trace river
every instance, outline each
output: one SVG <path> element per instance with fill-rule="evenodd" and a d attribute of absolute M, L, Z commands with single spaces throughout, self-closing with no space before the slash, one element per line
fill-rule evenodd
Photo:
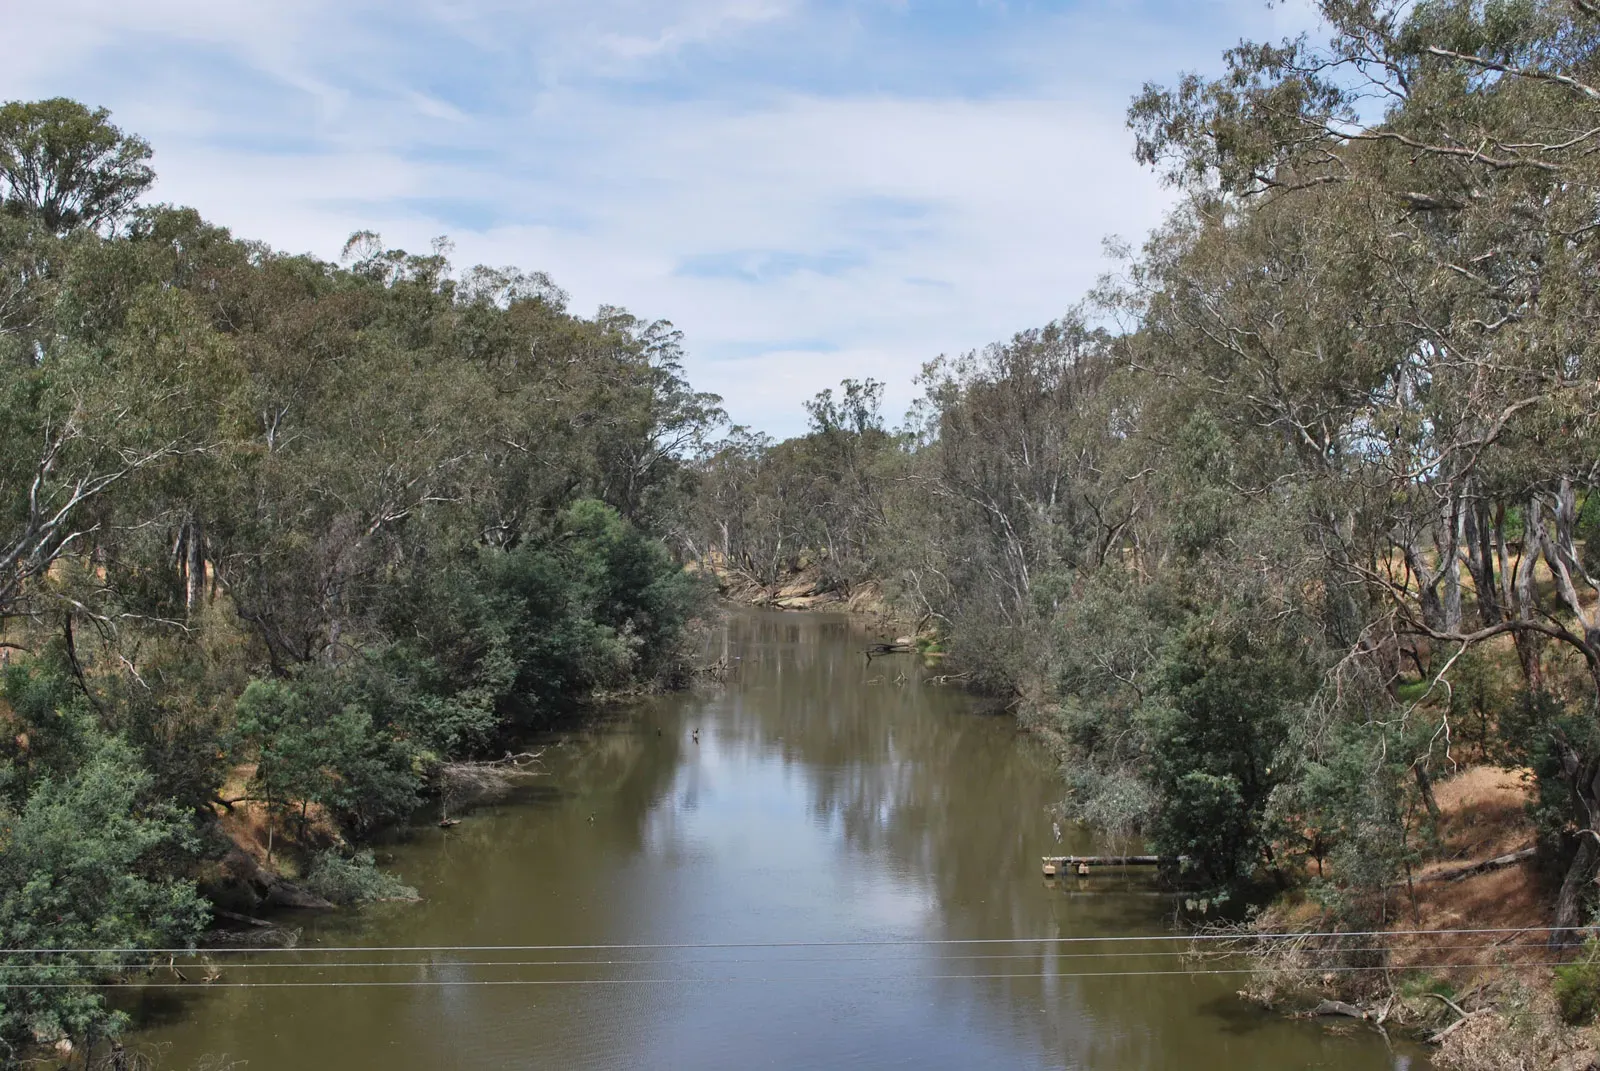
<path fill-rule="evenodd" d="M 1103 938 L 1169 934 L 1172 902 L 1131 876 L 1044 881 L 1040 854 L 1095 849 L 1087 836 L 1070 830 L 1058 850 L 1047 811 L 1060 785 L 1038 747 L 956 689 L 923 683 L 914 656 L 862 657 L 869 637 L 844 616 L 737 611 L 717 638 L 740 669 L 727 685 L 645 702 L 546 746 L 543 775 L 449 831 L 423 825 L 379 855 L 426 899 L 306 918 L 300 951 L 234 956 L 217 984 L 146 992 L 134 1047 L 159 1054 L 162 1068 L 246 1066 L 252 1069 L 636 1069 L 854 1068 L 1161 1069 L 1425 1068 L 1423 1057 L 1356 1024 L 1295 1022 L 1252 1010 L 1234 996 L 1238 976 L 1185 976 L 1177 944 L 1132 945 Z"/>

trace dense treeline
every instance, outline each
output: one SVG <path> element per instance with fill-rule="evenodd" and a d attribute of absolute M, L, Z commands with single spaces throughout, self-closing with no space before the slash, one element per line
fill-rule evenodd
<path fill-rule="evenodd" d="M 889 434 L 876 414 L 876 385 L 845 384 L 845 420 L 831 395 L 818 398 L 810 434 L 786 443 L 733 440 L 708 463 L 694 521 L 699 542 L 763 581 L 810 551 L 845 585 L 878 577 L 983 687 L 1005 696 L 1062 750 L 1070 813 L 1184 859 L 1190 878 L 1231 897 L 1304 883 L 1347 924 L 1381 924 L 1402 908 L 1407 875 L 1428 853 L 1437 817 L 1432 781 L 1464 759 L 1532 768 L 1539 782 L 1538 823 L 1561 925 L 1584 920 L 1600 859 L 1600 452 L 1594 424 L 1600 402 L 1600 208 L 1600 8 L 1583 0 L 1321 0 L 1327 40 L 1236 47 L 1221 78 L 1147 87 L 1129 111 L 1139 155 L 1182 192 L 1168 221 L 1068 318 L 972 354 L 928 365 L 907 427 Z"/>
<path fill-rule="evenodd" d="M 452 272 L 442 243 L 424 256 L 385 248 L 374 234 L 356 234 L 338 265 L 240 240 L 188 209 L 138 206 L 152 179 L 147 145 L 74 101 L 56 100 L 0 107 L 0 654 L 0 1022 L 0 1065 L 19 1059 L 32 1040 L 91 1041 L 120 1025 L 93 991 L 25 985 L 106 980 L 125 954 L 16 955 L 18 949 L 182 947 L 195 942 L 210 913 L 195 879 L 231 847 L 218 832 L 218 814 L 250 800 L 290 850 L 313 816 L 352 837 L 409 813 L 440 765 L 498 749 L 513 728 L 538 722 L 582 696 L 673 679 L 698 591 L 655 535 L 673 529 L 688 500 L 684 458 L 722 418 L 717 399 L 685 383 L 676 332 L 613 308 L 578 317 L 548 278 L 504 268 Z M 217 798 L 234 769 L 252 771 L 241 800 Z"/>

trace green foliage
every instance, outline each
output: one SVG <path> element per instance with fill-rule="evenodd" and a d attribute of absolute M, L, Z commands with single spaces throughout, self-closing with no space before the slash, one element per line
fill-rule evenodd
<path fill-rule="evenodd" d="M 1093 765 L 1076 765 L 1068 763 L 1062 769 L 1068 793 L 1067 810 L 1074 819 L 1101 831 L 1120 837 L 1130 836 L 1149 827 L 1160 807 L 1166 803 L 1149 781 L 1127 767 L 1101 767 Z"/>
<path fill-rule="evenodd" d="M 107 109 L 92 110 L 71 99 L 56 98 L 37 102 L 10 102 L 0 105 L 0 184 L 5 208 L 17 214 L 35 214 L 50 231 L 62 232 L 79 226 L 92 227 L 117 219 L 152 184 L 155 175 L 145 162 L 151 155 L 149 144 L 135 136 L 126 135 L 109 122 Z"/>
<path fill-rule="evenodd" d="M 717 397 L 691 389 L 677 330 L 609 306 L 579 318 L 547 276 L 510 269 L 452 268 L 442 243 L 423 255 L 386 247 L 373 233 L 353 235 L 340 265 L 279 253 L 208 223 L 194 209 L 136 204 L 153 180 L 147 143 L 112 126 L 107 112 L 59 99 L 0 104 L 0 637 L 20 645 L 0 706 L 0 867 L 42 866 L 19 887 L 38 895 L 72 859 L 40 849 L 69 807 L 81 805 L 125 836 L 127 852 L 97 851 L 98 880 L 127 906 L 125 944 L 160 930 L 181 944 L 197 837 L 216 844 L 215 794 L 234 764 L 256 761 L 252 793 L 269 801 L 275 830 L 309 832 L 314 816 L 355 837 L 409 814 L 436 764 L 490 750 L 518 720 L 541 719 L 596 692 L 674 682 L 680 675 L 683 632 L 703 597 L 660 538 L 684 530 L 693 457 L 724 418 Z M 355 888 L 374 882 L 361 861 L 324 860 L 318 881 Z M 6 887 L 17 932 L 48 923 L 49 899 L 19 899 Z M 5 1041 L 45 1021 L 6 991 Z M 120 766 L 129 797 L 107 798 L 107 771 Z M 86 1011 L 62 1014 L 62 1029 L 99 1029 Z"/>
<path fill-rule="evenodd" d="M 1565 855 L 1572 827 L 1572 776 L 1568 766 L 1576 755 L 1600 752 L 1600 727 L 1591 713 L 1562 702 L 1559 697 L 1543 689 L 1519 692 L 1499 722 L 1498 752 L 1504 766 L 1531 769 L 1535 782 L 1535 793 L 1529 808 L 1542 841 L 1559 855 Z"/>
<path fill-rule="evenodd" d="M 1585 945 L 1585 958 L 1580 962 L 1559 966 L 1554 969 L 1553 992 L 1563 1019 L 1570 1025 L 1583 1025 L 1593 1022 L 1600 1011 L 1600 948 L 1592 940 Z"/>
<path fill-rule="evenodd" d="M 1323 0 L 1324 33 L 1228 50 L 1221 77 L 1148 87 L 1129 111 L 1138 155 L 1188 194 L 1080 311 L 992 346 L 930 362 L 903 432 L 884 428 L 879 383 L 851 381 L 812 400 L 808 433 L 781 443 L 740 428 L 711 444 L 722 410 L 685 382 L 678 332 L 609 307 L 585 319 L 537 272 L 451 268 L 442 245 L 418 255 L 358 233 L 338 266 L 240 241 L 186 209 L 127 210 L 147 179 L 143 144 L 71 101 L 7 105 L 0 113 L 0 367 L 0 620 L 27 632 L 38 668 L 6 685 L 27 746 L 1 739 L 7 806 L 20 815 L 38 786 L 66 784 L 89 740 L 121 734 L 150 794 L 200 808 L 223 760 L 213 747 L 233 713 L 264 790 L 286 817 L 316 804 L 358 829 L 404 813 L 431 762 L 488 748 L 516 718 L 542 718 L 581 695 L 669 678 L 697 592 L 655 537 L 768 584 L 804 562 L 835 588 L 877 580 L 978 688 L 1002 697 L 1056 744 L 1070 778 L 1068 810 L 1188 858 L 1197 877 L 1220 891 L 1327 863 L 1319 896 L 1342 916 L 1382 916 L 1388 884 L 1427 848 L 1426 788 L 1447 714 L 1501 761 L 1535 770 L 1542 843 L 1572 864 L 1557 917 L 1572 925 L 1593 877 L 1600 778 L 1600 628 L 1595 621 L 1600 318 L 1594 221 L 1593 82 L 1600 23 L 1568 0 L 1378 4 Z M 1494 673 L 1504 635 L 1513 643 L 1523 696 Z"/>
<path fill-rule="evenodd" d="M 1410 757 L 1417 754 L 1418 742 L 1408 738 L 1397 717 L 1388 727 L 1348 722 L 1337 724 L 1328 738 L 1304 763 L 1302 776 L 1274 802 L 1304 834 L 1306 852 L 1316 860 L 1317 875 L 1312 892 L 1327 912 L 1351 925 L 1383 926 L 1391 892 L 1408 867 L 1422 859 L 1413 837 L 1405 786 L 1411 778 Z"/>
<path fill-rule="evenodd" d="M 1186 193 L 1168 218 L 1072 316 L 983 349 L 929 363 L 905 434 L 857 484 L 816 463 L 827 440 L 865 450 L 869 438 L 832 393 L 810 403 L 811 433 L 786 442 L 734 437 L 704 465 L 693 539 L 766 583 L 803 556 L 848 559 L 939 637 L 974 687 L 1002 696 L 1060 750 L 1070 813 L 1187 857 L 1204 882 L 1235 889 L 1266 870 L 1289 882 L 1317 863 L 1320 898 L 1342 917 L 1385 919 L 1388 885 L 1432 848 L 1431 777 L 1466 744 L 1537 773 L 1542 844 L 1569 870 L 1556 914 L 1574 926 L 1595 873 L 1600 791 L 1599 495 L 1594 460 L 1600 449 L 1600 296 L 1596 247 L 1572 238 L 1593 228 L 1597 157 L 1587 147 L 1600 116 L 1590 85 L 1600 51 L 1595 5 L 1558 0 L 1384 4 L 1322 0 L 1323 29 L 1286 42 L 1242 42 L 1224 55 L 1221 76 L 1146 87 L 1128 111 L 1137 156 Z M 833 518 L 851 518 L 849 555 L 839 553 Z"/>
<path fill-rule="evenodd" d="M 1409 681 L 1398 684 L 1395 690 L 1396 697 L 1400 702 L 1412 703 L 1422 699 L 1428 692 L 1435 682 L 1425 679 L 1418 681 Z"/>
<path fill-rule="evenodd" d="M 151 780 L 131 750 L 119 741 L 92 733 L 82 740 L 73 770 L 56 769 L 32 781 L 24 795 L 12 777 L 0 809 L 0 965 L 7 969 L 7 984 L 0 987 L 0 1042 L 14 1059 L 33 1038 L 104 1036 L 123 1027 L 125 1016 L 108 1008 L 102 995 L 89 988 L 38 989 L 38 985 L 106 982 L 125 972 L 117 964 L 139 959 L 137 953 L 95 952 L 88 950 L 191 947 L 207 920 L 208 909 L 191 882 L 173 876 L 170 857 L 194 850 L 189 818 L 171 805 L 147 798 Z M 44 948 L 86 950 L 43 957 L 9 950 Z"/>
<path fill-rule="evenodd" d="M 290 680 L 255 680 L 247 687 L 238 702 L 238 732 L 245 747 L 257 758 L 252 788 L 273 807 L 286 811 L 297 807 L 302 827 L 307 819 L 309 804 L 324 807 L 339 821 L 359 831 L 406 816 L 415 805 L 420 785 L 411 750 L 376 721 L 363 696 L 349 681 L 333 673 L 309 669 Z"/>
<path fill-rule="evenodd" d="M 661 546 L 603 503 L 586 499 L 561 512 L 550 531 L 510 549 L 485 548 L 451 568 L 420 571 L 385 604 L 384 625 L 400 638 L 343 665 L 304 665 L 285 678 L 252 680 L 238 701 L 237 732 L 244 754 L 257 759 L 252 791 L 304 831 L 311 806 L 325 808 L 338 822 L 357 832 L 403 817 L 415 805 L 425 767 L 481 750 L 514 721 L 547 717 L 589 692 L 649 679 L 670 670 L 680 634 L 698 603 L 699 591 Z"/>
<path fill-rule="evenodd" d="M 0 790 L 20 802 L 40 778 L 71 773 L 96 733 L 92 709 L 61 661 L 59 649 L 52 648 L 45 656 L 26 664 L 9 666 L 0 677 L 0 692 L 10 709 L 11 721 L 10 731 L 0 735 Z"/>
<path fill-rule="evenodd" d="M 555 709 L 567 698 L 597 688 L 618 688 L 638 674 L 648 676 L 664 668 L 695 601 L 692 580 L 672 564 L 663 547 L 645 536 L 600 501 L 579 501 L 560 516 L 548 538 L 482 561 L 482 590 L 502 609 L 507 634 L 519 637 L 513 695 L 537 712 Z"/>
<path fill-rule="evenodd" d="M 1211 881 L 1224 889 L 1246 884 L 1258 867 L 1273 863 L 1267 808 L 1275 787 L 1293 778 L 1295 758 L 1287 749 L 1296 705 L 1308 696 L 1312 681 L 1301 656 L 1238 630 L 1221 631 L 1206 625 L 1188 633 L 1170 656 L 1161 682 L 1167 705 L 1152 712 L 1152 780 L 1163 802 L 1151 830 L 1151 840 L 1161 854 L 1186 857 Z"/>
<path fill-rule="evenodd" d="M 412 900 L 417 898 L 417 892 L 398 878 L 379 869 L 371 851 L 360 851 L 348 856 L 332 850 L 317 853 L 307 871 L 302 885 L 312 893 L 338 905 L 346 905 L 379 900 Z"/>
<path fill-rule="evenodd" d="M 1575 537 L 1582 540 L 1582 566 L 1592 576 L 1600 576 L 1600 494 L 1591 492 L 1585 495 L 1583 504 L 1577 520 Z"/>
<path fill-rule="evenodd" d="M 433 755 L 449 759 L 482 747 L 512 720 L 544 720 L 590 691 L 671 678 L 675 672 L 680 635 L 705 595 L 660 544 L 601 501 L 581 500 L 559 513 L 550 530 L 508 549 L 484 549 L 451 567 L 423 572 L 388 608 L 386 627 L 401 638 L 377 655 L 361 675 L 404 734 Z"/>
<path fill-rule="evenodd" d="M 870 380 L 842 382 L 838 398 L 830 388 L 804 403 L 811 420 L 807 435 L 780 443 L 737 427 L 702 463 L 692 506 L 688 513 L 689 544 L 698 551 L 719 550 L 727 567 L 764 584 L 776 583 L 803 561 L 820 572 L 824 587 L 843 588 L 882 576 L 884 548 L 875 538 L 891 480 L 901 460 L 904 438 L 886 431 L 880 411 L 883 384 Z"/>

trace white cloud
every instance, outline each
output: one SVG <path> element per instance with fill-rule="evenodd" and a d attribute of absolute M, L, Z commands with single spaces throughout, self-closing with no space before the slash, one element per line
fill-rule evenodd
<path fill-rule="evenodd" d="M 550 272 L 585 310 L 603 301 L 674 320 L 689 336 L 696 384 L 725 395 L 737 420 L 790 430 L 803 418 L 798 401 L 848 375 L 886 379 L 896 407 L 908 400 L 909 381 L 921 363 L 943 351 L 976 346 L 1052 317 L 1073 304 L 1102 268 L 1098 243 L 1109 229 L 1137 234 L 1156 221 L 1165 197 L 1129 158 L 1120 125 L 1057 103 L 791 99 L 767 111 L 731 114 L 697 105 L 644 111 L 600 105 L 567 118 L 608 132 L 586 155 L 542 176 L 448 164 L 420 165 L 392 155 L 358 153 L 250 159 L 198 147 L 164 151 L 162 197 L 205 206 L 209 215 L 287 248 L 331 255 L 351 228 L 378 228 L 388 242 L 421 249 L 433 235 L 451 230 L 459 262 L 517 263 Z M 467 195 L 510 208 L 563 206 L 586 222 L 582 228 L 513 222 L 474 232 L 392 203 L 441 194 Z M 779 251 L 799 263 L 757 284 L 734 275 L 683 271 L 685 263 L 747 251 Z M 828 348 L 794 349 L 795 340 L 824 341 Z"/>
<path fill-rule="evenodd" d="M 584 311 L 604 302 L 674 321 L 686 332 L 695 384 L 724 394 L 736 420 L 784 433 L 802 424 L 801 400 L 847 375 L 887 380 L 894 407 L 909 400 L 910 380 L 923 360 L 1004 337 L 1067 310 L 1101 271 L 1100 240 L 1113 231 L 1135 239 L 1158 219 L 1167 195 L 1132 162 L 1121 112 L 1127 94 L 1098 80 L 1120 61 L 1128 79 L 1163 78 L 1215 55 L 1213 46 L 1187 60 L 1172 52 L 1175 29 L 1103 0 L 994 61 L 1037 63 L 1036 90 L 998 98 L 946 93 L 898 96 L 866 86 L 806 92 L 765 84 L 756 70 L 715 94 L 621 92 L 662 63 L 693 84 L 677 53 L 737 55 L 742 34 L 764 28 L 803 33 L 801 0 L 550 0 L 530 6 L 505 0 L 240 4 L 168 0 L 134 6 L 108 0 L 64 0 L 53 8 L 27 8 L 22 39 L 53 41 L 25 65 L 0 72 L 0 98 L 65 92 L 108 107 L 156 145 L 160 198 L 194 205 L 242 235 L 333 257 L 352 229 L 379 229 L 389 243 L 423 250 L 434 235 L 450 232 L 459 262 L 512 263 L 549 272 Z M 173 50 L 157 77 L 136 77 L 136 62 L 160 46 Z M 91 27 L 71 42 L 58 32 L 68 21 Z M 505 63 L 490 79 L 461 65 Z M 1095 68 L 1090 82 L 1073 81 L 1076 61 Z"/>
<path fill-rule="evenodd" d="M 645 31 L 608 32 L 599 35 L 598 41 L 625 61 L 660 55 L 691 44 L 710 41 L 737 27 L 776 20 L 794 12 L 799 4 L 788 0 L 720 0 L 720 2 L 692 5 L 641 4 L 630 24 L 651 23 L 647 13 L 653 13 L 658 20 L 665 13 L 667 18 Z M 614 12 L 607 21 L 617 22 Z"/>

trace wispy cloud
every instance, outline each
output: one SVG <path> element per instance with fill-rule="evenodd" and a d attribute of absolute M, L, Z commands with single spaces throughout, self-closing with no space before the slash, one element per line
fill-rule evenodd
<path fill-rule="evenodd" d="M 939 352 L 976 346 L 1055 316 L 1072 304 L 1101 270 L 1100 240 L 1110 232 L 1136 238 L 1158 219 L 1169 195 L 1132 163 L 1121 113 L 1141 82 L 1215 64 L 1218 53 L 1242 35 L 1270 36 L 1308 23 L 1305 7 L 1269 10 L 1255 0 L 990 0 L 275 0 L 270 4 L 220 4 L 205 0 L 60 0 L 7 15 L 13 38 L 29 42 L 0 73 L 0 98 L 69 94 L 106 107 L 156 144 L 161 198 L 195 205 L 215 220 L 286 249 L 334 255 L 350 230 L 377 229 L 392 243 L 423 249 L 435 234 L 450 233 L 460 259 L 548 270 L 583 309 L 605 302 L 673 320 L 686 332 L 696 384 L 724 394 L 736 419 L 782 433 L 802 424 L 801 399 L 847 375 L 887 379 L 893 404 L 905 403 L 916 367 Z"/>

